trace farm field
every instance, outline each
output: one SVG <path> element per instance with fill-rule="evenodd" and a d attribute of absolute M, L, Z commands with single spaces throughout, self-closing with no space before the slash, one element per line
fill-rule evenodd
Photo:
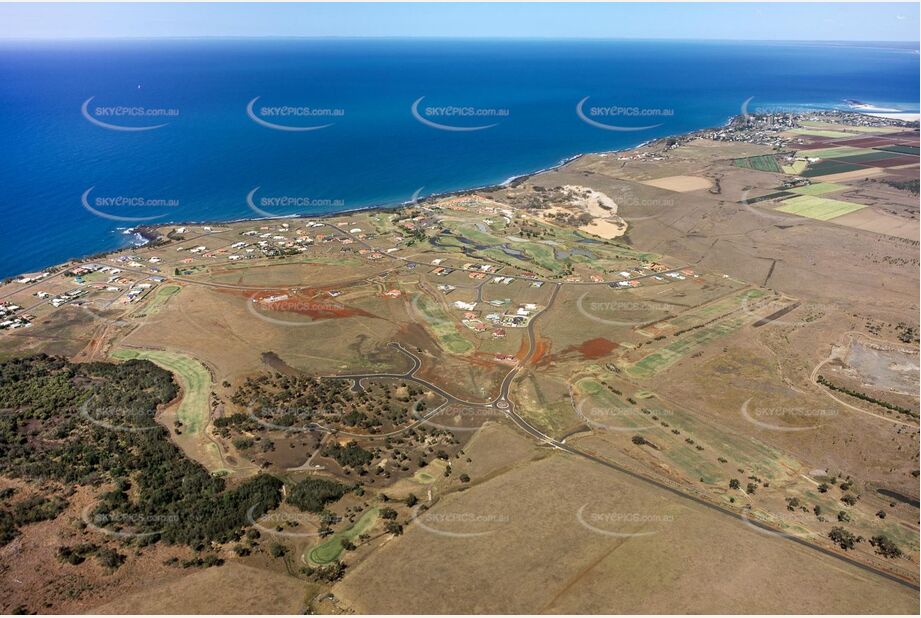
<path fill-rule="evenodd" d="M 790 189 L 790 192 L 801 195 L 822 195 L 826 193 L 841 191 L 848 188 L 846 185 L 826 182 L 821 182 Z"/>
<path fill-rule="evenodd" d="M 810 195 L 805 195 L 784 200 L 780 206 L 776 208 L 777 211 L 801 216 L 822 221 L 827 221 L 846 214 L 858 211 L 866 207 L 862 205 Z"/>
<path fill-rule="evenodd" d="M 777 162 L 774 156 L 770 155 L 759 156 L 733 160 L 733 163 L 736 167 L 759 170 L 759 171 L 776 172 L 778 173 L 783 171 L 781 167 Z"/>

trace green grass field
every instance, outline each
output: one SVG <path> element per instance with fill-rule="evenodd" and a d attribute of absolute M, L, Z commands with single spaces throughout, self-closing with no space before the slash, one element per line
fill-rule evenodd
<path fill-rule="evenodd" d="M 740 168 L 753 169 L 760 171 L 774 172 L 781 173 L 782 169 L 773 155 L 763 155 L 733 160 L 733 165 Z"/>
<path fill-rule="evenodd" d="M 307 559 L 311 564 L 324 565 L 337 560 L 343 551 L 342 540 L 354 541 L 357 537 L 371 529 L 378 519 L 379 508 L 373 507 L 363 513 L 359 519 L 351 526 L 330 536 L 323 542 L 310 549 L 307 555 Z"/>
<path fill-rule="evenodd" d="M 787 199 L 776 210 L 782 212 L 818 220 L 826 221 L 867 207 L 863 205 L 825 198 L 812 195 L 803 195 L 798 197 Z"/>
<path fill-rule="evenodd" d="M 820 182 L 804 186 L 790 189 L 790 192 L 802 195 L 821 195 L 827 193 L 843 190 L 849 188 L 845 185 L 833 183 L 826 183 Z"/>
<path fill-rule="evenodd" d="M 182 422 L 184 434 L 193 435 L 201 431 L 210 416 L 208 398 L 211 391 L 211 377 L 209 372 L 198 360 L 182 354 L 157 350 L 139 350 L 122 348 L 112 354 L 113 358 L 121 360 L 143 359 L 150 361 L 174 374 L 179 382 L 184 393 L 176 417 Z"/>
<path fill-rule="evenodd" d="M 165 285 L 157 289 L 152 299 L 135 314 L 135 317 L 146 317 L 154 315 L 160 311 L 165 306 L 169 299 L 180 291 L 181 287 L 173 285 Z"/>
<path fill-rule="evenodd" d="M 421 294 L 413 304 L 421 311 L 427 323 L 447 351 L 456 354 L 463 354 L 473 349 L 473 344 L 457 332 L 457 328 L 455 323 L 440 305 Z"/>

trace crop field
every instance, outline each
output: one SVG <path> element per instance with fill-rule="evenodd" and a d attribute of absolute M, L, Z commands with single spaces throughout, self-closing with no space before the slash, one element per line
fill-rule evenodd
<path fill-rule="evenodd" d="M 806 177 L 813 177 L 824 176 L 849 172 L 858 172 L 868 169 L 862 166 L 838 160 L 824 160 L 814 164 L 810 164 L 806 170 L 799 175 Z"/>
<path fill-rule="evenodd" d="M 837 191 L 839 191 L 849 188 L 845 185 L 826 182 L 821 182 L 790 189 L 790 192 L 801 195 L 820 195 Z"/>
<path fill-rule="evenodd" d="M 803 195 L 798 197 L 787 199 L 776 210 L 782 212 L 801 216 L 822 221 L 832 220 L 836 217 L 866 208 L 864 205 L 810 195 Z"/>
<path fill-rule="evenodd" d="M 333 534 L 320 544 L 313 546 L 307 553 L 306 558 L 311 564 L 322 565 L 328 564 L 338 559 L 343 550 L 342 541 L 345 540 L 354 542 L 360 535 L 365 533 L 373 527 L 378 518 L 379 508 L 373 507 L 363 513 L 359 519 L 351 526 Z"/>
<path fill-rule="evenodd" d="M 779 173 L 783 171 L 773 155 L 762 155 L 746 158 L 736 159 L 732 162 L 734 166 L 747 169 L 754 169 L 760 171 L 775 172 Z"/>
<path fill-rule="evenodd" d="M 895 158 L 892 153 L 888 152 L 874 151 L 869 153 L 856 154 L 843 157 L 838 157 L 834 160 L 843 161 L 849 163 L 870 163 Z"/>
<path fill-rule="evenodd" d="M 155 350 L 139 350 L 123 348 L 114 352 L 111 356 L 120 360 L 143 359 L 148 360 L 173 373 L 177 378 L 182 389 L 182 399 L 177 414 L 178 418 L 183 424 L 183 432 L 190 435 L 195 435 L 203 429 L 209 417 L 209 404 L 208 399 L 211 389 L 211 376 L 207 369 L 198 361 L 192 357 L 177 353 Z"/>
<path fill-rule="evenodd" d="M 797 152 L 797 156 L 826 159 L 835 158 L 840 158 L 868 154 L 875 152 L 872 148 L 861 148 L 849 146 L 837 146 L 833 147 L 808 150 L 802 150 Z"/>
<path fill-rule="evenodd" d="M 792 165 L 786 165 L 782 166 L 782 171 L 787 174 L 792 175 L 799 175 L 807 168 L 808 162 L 804 160 L 796 160 Z"/>
<path fill-rule="evenodd" d="M 893 146 L 885 146 L 877 148 L 877 150 L 893 152 L 900 153 L 900 154 L 919 155 L 919 151 L 921 151 L 918 146 L 891 145 Z"/>

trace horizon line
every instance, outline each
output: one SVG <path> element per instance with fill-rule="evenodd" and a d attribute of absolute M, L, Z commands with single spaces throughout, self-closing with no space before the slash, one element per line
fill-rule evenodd
<path fill-rule="evenodd" d="M 921 40 L 899 39 L 880 40 L 872 39 L 760 39 L 726 38 L 649 37 L 586 37 L 564 36 L 462 36 L 388 35 L 254 35 L 163 35 L 141 36 L 73 36 L 56 37 L 50 36 L 0 36 L 0 41 L 50 41 L 55 42 L 88 41 L 127 41 L 174 40 L 293 40 L 429 40 L 460 41 L 571 41 L 602 42 L 628 41 L 649 42 L 669 41 L 680 42 L 738 42 L 761 43 L 793 43 L 904 44 L 912 44 L 921 46 Z"/>

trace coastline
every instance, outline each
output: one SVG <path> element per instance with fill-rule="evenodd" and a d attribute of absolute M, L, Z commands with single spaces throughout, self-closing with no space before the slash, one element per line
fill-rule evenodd
<path fill-rule="evenodd" d="M 746 118 L 746 114 L 736 114 L 730 116 L 722 125 L 698 128 L 688 131 L 645 140 L 627 147 L 608 150 L 579 153 L 565 157 L 553 165 L 511 176 L 502 182 L 434 193 L 423 197 L 417 197 L 397 204 L 381 203 L 329 212 L 282 215 L 274 217 L 247 217 L 232 219 L 189 221 L 167 221 L 154 225 L 142 225 L 119 229 L 123 234 L 136 236 L 140 241 L 130 245 L 72 257 L 62 262 L 39 268 L 31 272 L 55 271 L 70 264 L 98 259 L 117 253 L 163 241 L 164 236 L 155 231 L 165 226 L 222 225 L 237 223 L 291 219 L 318 219 L 371 211 L 395 212 L 410 205 L 486 191 L 494 191 L 517 186 L 531 178 L 560 169 L 586 156 L 602 156 L 628 152 L 665 142 L 692 138 L 701 133 L 722 129 L 733 125 L 737 120 Z M 899 123 L 909 122 L 913 120 L 860 112 L 829 109 L 820 113 L 840 114 L 857 113 Z M 7 282 L 29 272 L 7 275 L 0 282 Z"/>

